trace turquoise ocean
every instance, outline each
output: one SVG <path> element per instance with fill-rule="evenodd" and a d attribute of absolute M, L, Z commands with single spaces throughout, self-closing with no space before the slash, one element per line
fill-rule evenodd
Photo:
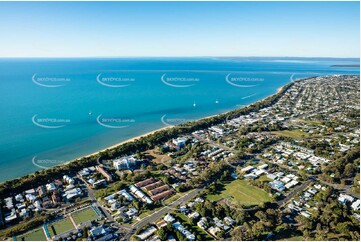
<path fill-rule="evenodd" d="M 92 153 L 133 137 L 164 127 L 232 110 L 257 101 L 277 92 L 278 88 L 294 80 L 311 76 L 338 74 L 359 74 L 359 67 L 347 67 L 343 65 L 359 65 L 359 59 L 311 58 L 260 58 L 88 58 L 56 59 L 0 59 L 0 181 L 12 179 Z"/>

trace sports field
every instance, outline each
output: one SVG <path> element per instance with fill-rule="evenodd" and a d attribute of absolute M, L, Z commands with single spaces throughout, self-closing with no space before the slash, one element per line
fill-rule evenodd
<path fill-rule="evenodd" d="M 47 240 L 43 230 L 41 226 L 40 228 L 35 229 L 25 234 L 18 236 L 17 235 L 17 240 L 20 241 L 45 241 Z"/>
<path fill-rule="evenodd" d="M 259 205 L 263 203 L 271 200 L 271 199 L 268 193 L 258 188 L 248 184 L 247 181 L 241 180 L 235 180 L 223 183 L 223 187 L 214 194 L 210 194 L 206 197 L 212 201 L 217 201 L 221 199 L 227 199 L 231 202 L 238 203 L 245 205 Z"/>
<path fill-rule="evenodd" d="M 88 207 L 83 209 L 82 210 L 71 213 L 71 216 L 76 224 L 78 225 L 81 223 L 82 223 L 97 219 L 98 217 L 98 216 L 95 211 L 94 211 L 92 207 Z"/>
<path fill-rule="evenodd" d="M 55 222 L 48 224 L 47 223 L 47 227 L 51 237 L 55 236 L 53 235 L 58 235 L 63 233 L 69 230 L 74 229 L 73 223 L 71 222 L 69 218 L 66 218 L 59 220 Z"/>

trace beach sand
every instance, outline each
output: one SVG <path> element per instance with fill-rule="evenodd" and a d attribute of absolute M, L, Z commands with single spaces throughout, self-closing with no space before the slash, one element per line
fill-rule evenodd
<path fill-rule="evenodd" d="M 87 158 L 96 155 L 109 149 L 111 149 L 117 147 L 126 143 L 134 141 L 142 137 L 144 137 L 152 134 L 159 131 L 167 129 L 172 127 L 174 126 L 167 126 L 169 127 L 165 127 L 155 130 L 149 132 L 129 139 L 118 143 L 101 150 L 95 152 L 88 155 L 82 156 L 74 160 L 78 160 L 82 158 Z M 71 162 L 70 160 L 69 162 Z"/>

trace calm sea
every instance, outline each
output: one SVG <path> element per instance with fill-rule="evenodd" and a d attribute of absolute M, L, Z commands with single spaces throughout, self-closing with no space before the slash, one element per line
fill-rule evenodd
<path fill-rule="evenodd" d="M 279 87 L 299 78 L 318 75 L 359 73 L 359 68 L 341 67 L 331 67 L 335 65 L 349 65 L 360 64 L 357 59 L 275 58 L 106 58 L 80 59 L 0 59 L 0 181 L 11 179 L 83 156 L 125 140 L 156 129 L 216 114 L 241 107 L 266 97 L 276 92 Z"/>

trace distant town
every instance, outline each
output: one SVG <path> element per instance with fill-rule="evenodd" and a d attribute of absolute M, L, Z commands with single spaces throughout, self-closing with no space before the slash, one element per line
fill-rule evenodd
<path fill-rule="evenodd" d="M 22 179 L 35 179 L 28 182 L 15 181 L 19 187 L 5 187 L 0 194 L 0 239 L 18 241 L 63 241 L 76 240 L 109 241 L 121 240 L 154 241 L 259 240 L 360 240 L 360 181 L 360 77 L 356 75 L 331 75 L 323 77 L 314 77 L 297 80 L 285 86 L 270 99 L 265 99 L 242 109 L 237 113 L 233 112 L 205 121 L 196 121 L 169 128 L 168 137 L 152 134 L 157 143 L 153 144 L 145 138 L 130 152 L 131 143 L 122 150 L 109 151 L 91 158 L 89 162 L 70 164 L 55 176 L 45 176 L 45 171 Z"/>

